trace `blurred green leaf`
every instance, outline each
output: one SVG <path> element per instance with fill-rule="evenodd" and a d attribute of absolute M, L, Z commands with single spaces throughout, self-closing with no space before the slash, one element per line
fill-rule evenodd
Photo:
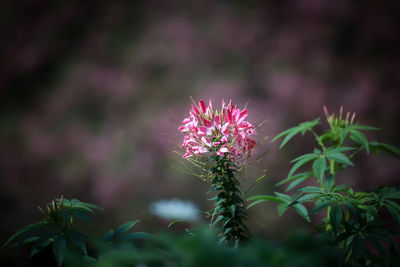
<path fill-rule="evenodd" d="M 317 179 L 319 184 L 321 184 L 323 178 L 325 173 L 326 165 L 326 159 L 323 157 L 318 157 L 313 163 L 313 170 L 315 175 Z"/>

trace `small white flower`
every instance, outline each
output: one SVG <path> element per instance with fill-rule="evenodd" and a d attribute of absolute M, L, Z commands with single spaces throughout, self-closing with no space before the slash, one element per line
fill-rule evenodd
<path fill-rule="evenodd" d="M 169 220 L 195 221 L 199 219 L 198 209 L 192 202 L 179 200 L 180 199 L 173 199 L 169 200 L 162 200 L 152 203 L 150 207 L 150 212 L 155 215 L 164 219 Z"/>

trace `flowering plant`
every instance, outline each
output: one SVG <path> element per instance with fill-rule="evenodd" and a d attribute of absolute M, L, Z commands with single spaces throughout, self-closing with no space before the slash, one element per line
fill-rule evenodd
<path fill-rule="evenodd" d="M 222 99 L 222 106 L 220 110 L 213 110 L 211 99 L 207 108 L 204 101 L 200 100 L 198 106 L 193 103 L 190 112 L 190 116 L 183 120 L 183 125 L 179 126 L 179 130 L 186 134 L 183 141 L 182 147 L 186 149 L 185 158 L 194 155 L 210 152 L 218 156 L 225 157 L 231 161 L 236 162 L 248 158 L 251 154 L 252 149 L 255 147 L 256 143 L 250 136 L 256 134 L 253 125 L 245 120 L 248 114 L 248 109 L 241 110 L 230 101 L 227 106 Z"/>
<path fill-rule="evenodd" d="M 277 208 L 280 216 L 290 207 L 294 208 L 298 214 L 314 225 L 318 231 L 331 237 L 341 252 L 341 261 L 343 266 L 400 266 L 400 250 L 394 238 L 400 236 L 400 206 L 397 202 L 400 198 L 400 189 L 395 187 L 378 187 L 372 192 L 357 191 L 349 184 L 337 184 L 337 177 L 341 171 L 354 166 L 353 158 L 364 150 L 368 155 L 371 151 L 377 154 L 382 151 L 387 152 L 400 160 L 400 150 L 388 144 L 375 141 L 369 141 L 362 131 L 379 129 L 371 126 L 359 125 L 355 120 L 355 113 L 350 117 L 350 113 L 343 117 L 343 107 L 340 108 L 339 117 L 329 113 L 324 106 L 325 117 L 329 128 L 319 135 L 314 129 L 320 122 L 319 118 L 308 122 L 304 122 L 281 133 L 272 140 L 283 138 L 280 148 L 284 147 L 296 134 L 309 132 L 313 135 L 318 146 L 310 153 L 302 155 L 291 161 L 293 165 L 286 178 L 281 181 L 276 185 L 288 184 L 286 191 L 297 189 L 292 195 L 275 192 L 275 196 L 267 195 L 259 195 L 248 198 L 249 201 L 254 201 L 247 207 L 251 207 L 265 201 L 273 201 L 279 203 Z M 314 213 L 323 212 L 327 217 L 319 223 L 315 223 Z M 390 213 L 397 225 L 391 225 L 383 214 L 386 210 Z M 307 180 L 313 182 L 313 185 L 298 187 Z M 309 211 L 307 207 L 310 201 L 314 207 Z M 311 165 L 306 169 L 307 164 Z"/>
<path fill-rule="evenodd" d="M 210 192 L 218 192 L 217 196 L 210 200 L 215 200 L 215 209 L 211 216 L 212 225 L 220 224 L 222 229 L 220 236 L 220 242 L 234 242 L 235 246 L 242 240 L 246 239 L 250 234 L 243 222 L 247 217 L 245 209 L 245 204 L 239 187 L 240 183 L 235 177 L 243 164 L 251 155 L 256 143 L 251 136 L 256 134 L 256 130 L 252 124 L 245 120 L 249 114 L 247 109 L 242 110 L 233 105 L 231 100 L 227 106 L 223 99 L 221 109 L 213 109 L 212 101 L 210 100 L 207 107 L 204 101 L 200 100 L 198 104 L 192 104 L 189 117 L 185 118 L 178 129 L 185 134 L 182 147 L 186 149 L 186 153 L 182 156 L 185 158 L 203 154 L 207 155 L 207 160 L 210 164 L 208 170 L 211 186 Z"/>

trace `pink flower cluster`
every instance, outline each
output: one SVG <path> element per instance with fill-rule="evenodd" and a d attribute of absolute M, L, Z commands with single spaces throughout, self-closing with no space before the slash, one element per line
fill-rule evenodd
<path fill-rule="evenodd" d="M 189 157 L 193 155 L 210 152 L 222 157 L 225 156 L 229 158 L 233 161 L 246 158 L 251 155 L 251 150 L 255 147 L 256 142 L 248 136 L 256 134 L 253 125 L 245 120 L 248 114 L 247 109 L 241 110 L 237 106 L 233 106 L 231 100 L 227 106 L 222 99 L 222 106 L 220 110 L 213 110 L 212 101 L 210 100 L 208 106 L 201 99 L 198 105 L 193 104 L 190 112 L 190 116 L 184 119 L 181 126 L 177 129 L 186 134 L 181 148 L 186 148 L 186 152 L 183 157 Z"/>

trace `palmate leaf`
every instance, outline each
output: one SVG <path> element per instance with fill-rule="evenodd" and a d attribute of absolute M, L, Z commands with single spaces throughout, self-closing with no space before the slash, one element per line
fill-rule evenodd
<path fill-rule="evenodd" d="M 319 124 L 320 118 L 314 119 L 316 120 L 300 123 L 299 125 L 286 130 L 277 135 L 272 141 L 274 141 L 285 136 L 285 137 L 281 144 L 279 150 L 296 135 L 299 133 L 302 133 L 300 134 L 304 135 L 306 131 L 310 129 Z"/>
<path fill-rule="evenodd" d="M 311 161 L 319 157 L 319 155 L 313 154 L 309 153 L 311 154 L 306 154 L 296 159 L 294 159 L 298 161 L 294 164 L 289 172 L 288 177 L 291 177 L 295 172 L 298 169 L 302 166 Z"/>

